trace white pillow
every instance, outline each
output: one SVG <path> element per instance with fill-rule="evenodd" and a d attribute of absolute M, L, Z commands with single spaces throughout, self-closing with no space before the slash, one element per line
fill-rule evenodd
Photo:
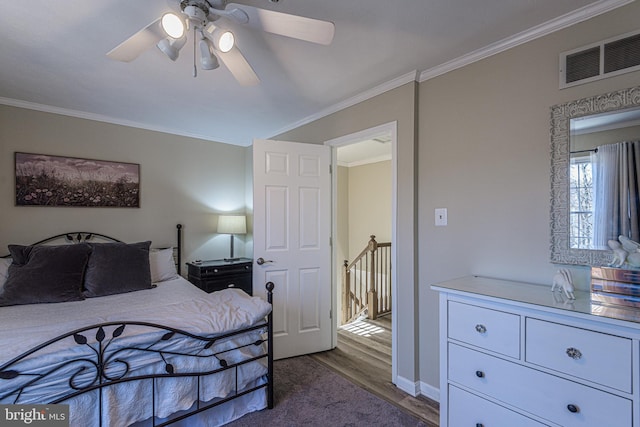
<path fill-rule="evenodd" d="M 8 276 L 8 269 L 12 262 L 12 258 L 8 257 L 9 258 L 0 258 L 0 290 L 2 290 Z"/>
<path fill-rule="evenodd" d="M 173 255 L 173 248 L 168 248 L 164 249 L 150 249 L 149 256 L 151 275 L 151 281 L 155 283 L 174 279 L 178 277 L 175 262 Z"/>

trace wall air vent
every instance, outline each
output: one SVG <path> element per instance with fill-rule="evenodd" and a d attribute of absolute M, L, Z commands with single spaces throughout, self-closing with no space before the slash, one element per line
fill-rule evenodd
<path fill-rule="evenodd" d="M 560 89 L 634 71 L 640 70 L 640 30 L 619 36 L 566 52 L 560 53 Z"/>

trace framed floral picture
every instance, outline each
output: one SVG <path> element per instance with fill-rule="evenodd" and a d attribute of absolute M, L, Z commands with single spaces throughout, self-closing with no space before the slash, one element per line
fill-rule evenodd
<path fill-rule="evenodd" d="M 15 152 L 15 182 L 17 206 L 69 206 L 92 207 L 117 207 L 140 208 L 140 164 L 37 154 Z"/>

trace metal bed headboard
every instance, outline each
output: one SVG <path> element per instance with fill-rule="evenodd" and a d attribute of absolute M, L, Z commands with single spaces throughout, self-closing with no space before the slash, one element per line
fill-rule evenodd
<path fill-rule="evenodd" d="M 83 231 L 75 231 L 73 232 L 63 233 L 43 239 L 30 245 L 33 246 L 42 245 L 60 240 L 64 240 L 68 243 L 84 243 L 89 241 L 95 237 L 97 237 L 108 242 L 120 243 L 124 243 L 123 241 L 107 235 L 99 233 Z M 182 224 L 176 224 L 176 245 L 174 248 L 174 258 L 178 274 L 181 275 L 181 266 L 183 238 L 182 237 Z M 0 257 L 1 258 L 7 258 L 11 256 L 8 254 Z"/>

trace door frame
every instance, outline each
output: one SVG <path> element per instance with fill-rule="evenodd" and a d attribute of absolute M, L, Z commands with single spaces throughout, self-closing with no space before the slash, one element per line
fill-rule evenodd
<path fill-rule="evenodd" d="M 392 206 L 391 255 L 392 268 L 391 273 L 392 319 L 392 383 L 396 385 L 397 373 L 397 269 L 397 252 L 396 248 L 397 222 L 397 121 L 394 121 L 326 141 L 323 143 L 332 147 L 331 158 L 332 171 L 331 178 L 331 205 L 332 216 L 331 227 L 332 241 L 336 242 L 337 230 L 337 157 L 336 148 L 348 145 L 384 135 L 391 134 L 392 160 L 392 189 L 391 202 Z M 331 290 L 332 299 L 331 303 L 333 316 L 332 329 L 332 347 L 337 347 L 337 321 L 339 314 L 337 310 L 337 285 L 336 281 L 338 265 L 336 265 L 336 246 L 334 243 L 331 248 Z"/>

